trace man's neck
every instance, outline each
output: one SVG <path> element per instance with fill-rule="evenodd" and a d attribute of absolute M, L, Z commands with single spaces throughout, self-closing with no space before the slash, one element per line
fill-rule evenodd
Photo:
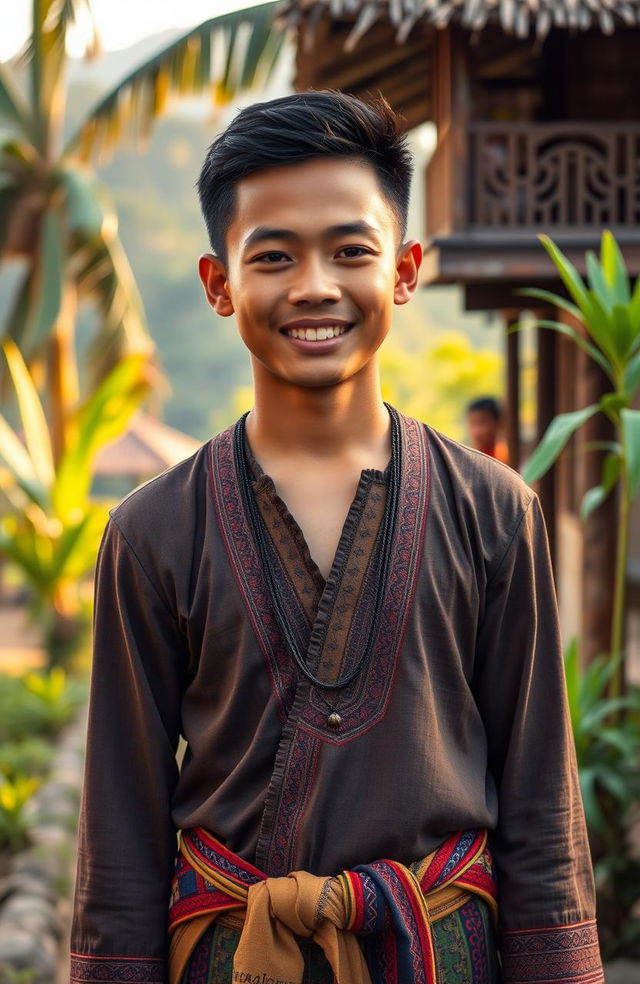
<path fill-rule="evenodd" d="M 262 387 L 256 379 L 255 406 L 247 420 L 247 434 L 253 450 L 257 457 L 277 458 L 283 456 L 294 458 L 336 459 L 369 453 L 378 463 L 390 453 L 390 424 L 388 412 L 383 402 L 377 375 L 374 382 L 354 379 L 338 386 L 319 389 L 295 387 L 284 385 Z"/>

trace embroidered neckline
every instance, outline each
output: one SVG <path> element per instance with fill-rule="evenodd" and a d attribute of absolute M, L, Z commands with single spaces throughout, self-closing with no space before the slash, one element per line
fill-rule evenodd
<path fill-rule="evenodd" d="M 281 635 L 300 672 L 317 691 L 341 691 L 355 680 L 370 660 L 382 611 L 382 601 L 385 594 L 396 527 L 402 468 L 400 423 L 396 410 L 385 403 L 390 416 L 392 452 L 389 468 L 389 485 L 380 534 L 382 538 L 380 552 L 382 576 L 378 579 L 374 608 L 362 654 L 354 666 L 336 680 L 331 681 L 323 680 L 314 673 L 308 663 L 308 647 L 306 653 L 302 652 L 289 621 L 281 591 L 270 562 L 267 530 L 256 501 L 249 472 L 245 422 L 248 414 L 244 414 L 237 423 L 234 430 L 234 448 L 241 494 L 247 517 L 250 523 L 266 579 L 271 603 Z M 339 729 L 342 719 L 331 707 L 327 720 L 331 727 Z"/>

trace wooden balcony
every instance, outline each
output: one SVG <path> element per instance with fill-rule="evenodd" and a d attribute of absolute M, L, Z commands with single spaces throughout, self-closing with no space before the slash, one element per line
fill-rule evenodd
<path fill-rule="evenodd" d="M 497 285 L 551 280 L 554 270 L 535 237 L 542 231 L 553 237 L 581 269 L 585 250 L 597 246 L 602 229 L 610 228 L 619 240 L 632 272 L 640 274 L 640 124 L 614 124 L 581 122 L 541 124 L 475 122 L 464 133 L 454 128 L 442 135 L 427 169 L 427 247 L 425 266 L 427 282 Z"/>

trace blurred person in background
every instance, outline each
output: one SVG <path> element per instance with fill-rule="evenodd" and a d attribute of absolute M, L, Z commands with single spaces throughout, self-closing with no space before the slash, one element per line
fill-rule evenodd
<path fill-rule="evenodd" d="M 471 447 L 505 463 L 509 463 L 508 447 L 502 438 L 503 416 L 502 407 L 496 398 L 488 396 L 484 396 L 475 399 L 469 403 L 466 409 L 466 424 L 469 435 Z"/>

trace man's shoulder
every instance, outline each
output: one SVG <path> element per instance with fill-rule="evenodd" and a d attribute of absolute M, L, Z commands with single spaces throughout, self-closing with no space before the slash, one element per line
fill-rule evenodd
<path fill-rule="evenodd" d="M 430 452 L 430 459 L 438 478 L 447 491 L 467 500 L 475 506 L 490 506 L 497 511 L 512 510 L 519 512 L 525 511 L 535 497 L 535 493 L 518 472 L 505 463 L 463 444 L 425 424 Z"/>
<path fill-rule="evenodd" d="M 207 459 L 211 439 L 188 457 L 132 490 L 110 512 L 111 518 L 123 532 L 149 529 L 159 531 L 180 523 L 196 508 L 206 486 L 208 472 Z"/>

